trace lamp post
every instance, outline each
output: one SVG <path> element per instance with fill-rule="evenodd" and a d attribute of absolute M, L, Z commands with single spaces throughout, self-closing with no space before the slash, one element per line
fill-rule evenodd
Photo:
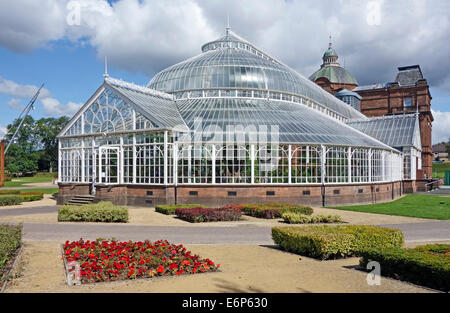
<path fill-rule="evenodd" d="M 3 140 L 1 141 L 0 150 L 0 187 L 4 187 L 5 177 L 5 141 Z"/>

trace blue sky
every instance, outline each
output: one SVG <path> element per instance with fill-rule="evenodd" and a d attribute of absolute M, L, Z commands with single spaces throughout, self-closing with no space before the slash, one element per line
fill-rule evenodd
<path fill-rule="evenodd" d="M 450 50 L 450 6 L 446 0 L 413 1 L 399 0 L 394 3 L 380 0 L 372 1 L 288 1 L 264 0 L 229 1 L 177 0 L 168 2 L 161 0 L 119 0 L 115 1 L 93 0 L 68 1 L 64 0 L 29 1 L 21 0 L 14 1 L 0 0 L 0 107 L 0 132 L 19 115 L 21 106 L 26 104 L 36 86 L 45 83 L 45 91 L 32 114 L 36 118 L 47 116 L 72 115 L 102 83 L 104 68 L 103 57 L 108 56 L 109 74 L 113 77 L 145 85 L 156 72 L 199 53 L 201 45 L 223 35 L 229 13 L 231 26 L 234 31 L 306 76 L 314 72 L 322 62 L 321 57 L 328 44 L 328 35 L 333 34 L 333 44 L 339 54 L 341 63 L 354 75 L 361 85 L 392 81 L 395 77 L 397 66 L 419 64 L 431 87 L 433 113 L 435 117 L 432 136 L 435 142 L 450 137 L 450 62 L 445 61 Z M 80 6 L 80 25 L 72 25 L 68 22 L 69 2 Z M 373 3 L 378 3 L 379 19 L 375 26 L 369 22 Z"/>

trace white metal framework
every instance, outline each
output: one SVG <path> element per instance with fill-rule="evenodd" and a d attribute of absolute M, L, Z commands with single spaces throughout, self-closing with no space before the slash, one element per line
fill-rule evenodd
<path fill-rule="evenodd" d="M 274 59 L 227 29 L 227 36 L 203 46 L 203 53 L 160 72 L 144 87 L 106 77 L 104 83 L 59 134 L 59 181 L 68 183 L 168 185 L 185 184 L 344 184 L 399 181 L 403 176 L 402 153 L 361 130 L 345 123 L 355 118 L 362 123 L 368 119 L 355 109 L 339 100 L 282 63 Z"/>

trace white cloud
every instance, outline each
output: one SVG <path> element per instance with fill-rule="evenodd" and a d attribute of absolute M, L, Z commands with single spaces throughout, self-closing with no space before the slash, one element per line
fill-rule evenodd
<path fill-rule="evenodd" d="M 327 1 L 232 0 L 222 1 L 198 0 L 118 0 L 110 4 L 105 0 L 76 0 L 80 8 L 80 25 L 68 25 L 67 18 L 73 11 L 73 7 L 67 8 L 68 0 L 45 0 L 38 1 L 16 0 L 0 2 L 0 45 L 14 51 L 29 51 L 55 40 L 65 38 L 94 47 L 100 59 L 107 55 L 111 65 L 117 68 L 143 73 L 150 76 L 163 68 L 199 53 L 201 45 L 224 34 L 228 11 L 233 30 L 297 70 L 307 77 L 319 67 L 322 55 L 328 44 L 328 36 L 331 34 L 341 62 L 350 70 L 361 84 L 392 81 L 395 77 L 397 66 L 420 64 L 426 77 L 432 85 L 450 92 L 450 85 L 445 83 L 450 79 L 450 62 L 445 62 L 450 46 L 450 2 L 442 0 L 416 0 L 380 1 L 380 25 L 369 25 L 367 18 L 371 13 L 367 5 L 368 1 L 353 0 Z"/>
<path fill-rule="evenodd" d="M 16 98 L 12 98 L 7 102 L 8 104 L 8 105 L 11 109 L 20 111 L 24 109 L 25 106 L 23 105 L 22 100 L 23 99 Z"/>
<path fill-rule="evenodd" d="M 446 143 L 450 138 L 450 112 L 446 112 L 436 111 L 432 110 L 432 112 L 434 119 L 432 126 L 432 143 L 435 144 L 445 141 Z"/>
<path fill-rule="evenodd" d="M 3 94 L 13 96 L 8 102 L 9 108 L 16 110 L 20 110 L 24 108 L 22 100 L 26 99 L 28 101 L 37 91 L 39 87 L 32 85 L 22 85 L 13 81 L 0 77 L 0 94 Z M 65 115 L 72 116 L 83 104 L 70 101 L 66 104 L 61 103 L 60 101 L 52 97 L 50 91 L 44 88 L 40 92 L 39 98 L 38 98 L 43 105 L 45 115 L 50 116 L 56 116 Z"/>
<path fill-rule="evenodd" d="M 81 103 L 75 103 L 71 101 L 70 100 L 67 104 L 63 104 L 58 101 L 58 100 L 54 98 L 48 97 L 49 98 L 44 98 L 40 100 L 43 105 L 45 112 L 49 115 L 56 116 L 54 115 L 59 116 L 66 115 L 70 117 L 74 115 L 82 105 Z"/>
<path fill-rule="evenodd" d="M 0 126 L 0 140 L 4 138 L 3 137 L 6 135 L 7 129 L 7 128 L 1 125 Z"/>

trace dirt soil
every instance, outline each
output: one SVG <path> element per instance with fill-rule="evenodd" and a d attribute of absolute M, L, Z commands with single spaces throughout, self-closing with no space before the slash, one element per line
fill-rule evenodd
<path fill-rule="evenodd" d="M 270 246 L 234 246 L 190 245 L 186 247 L 194 252 L 221 264 L 222 272 L 189 275 L 177 277 L 168 277 L 106 283 L 100 283 L 78 286 L 67 286 L 65 279 L 64 266 L 61 257 L 60 242 L 25 242 L 16 273 L 19 277 L 9 282 L 5 292 L 15 293 L 20 292 L 169 292 L 211 292 L 215 293 L 234 292 L 276 292 L 291 293 L 314 292 L 356 292 L 360 293 L 407 292 L 435 292 L 427 289 L 404 282 L 382 277 L 380 286 L 369 286 L 366 281 L 367 273 L 349 267 L 358 265 L 358 258 L 353 258 L 331 261 L 320 261 L 285 252 Z"/>

